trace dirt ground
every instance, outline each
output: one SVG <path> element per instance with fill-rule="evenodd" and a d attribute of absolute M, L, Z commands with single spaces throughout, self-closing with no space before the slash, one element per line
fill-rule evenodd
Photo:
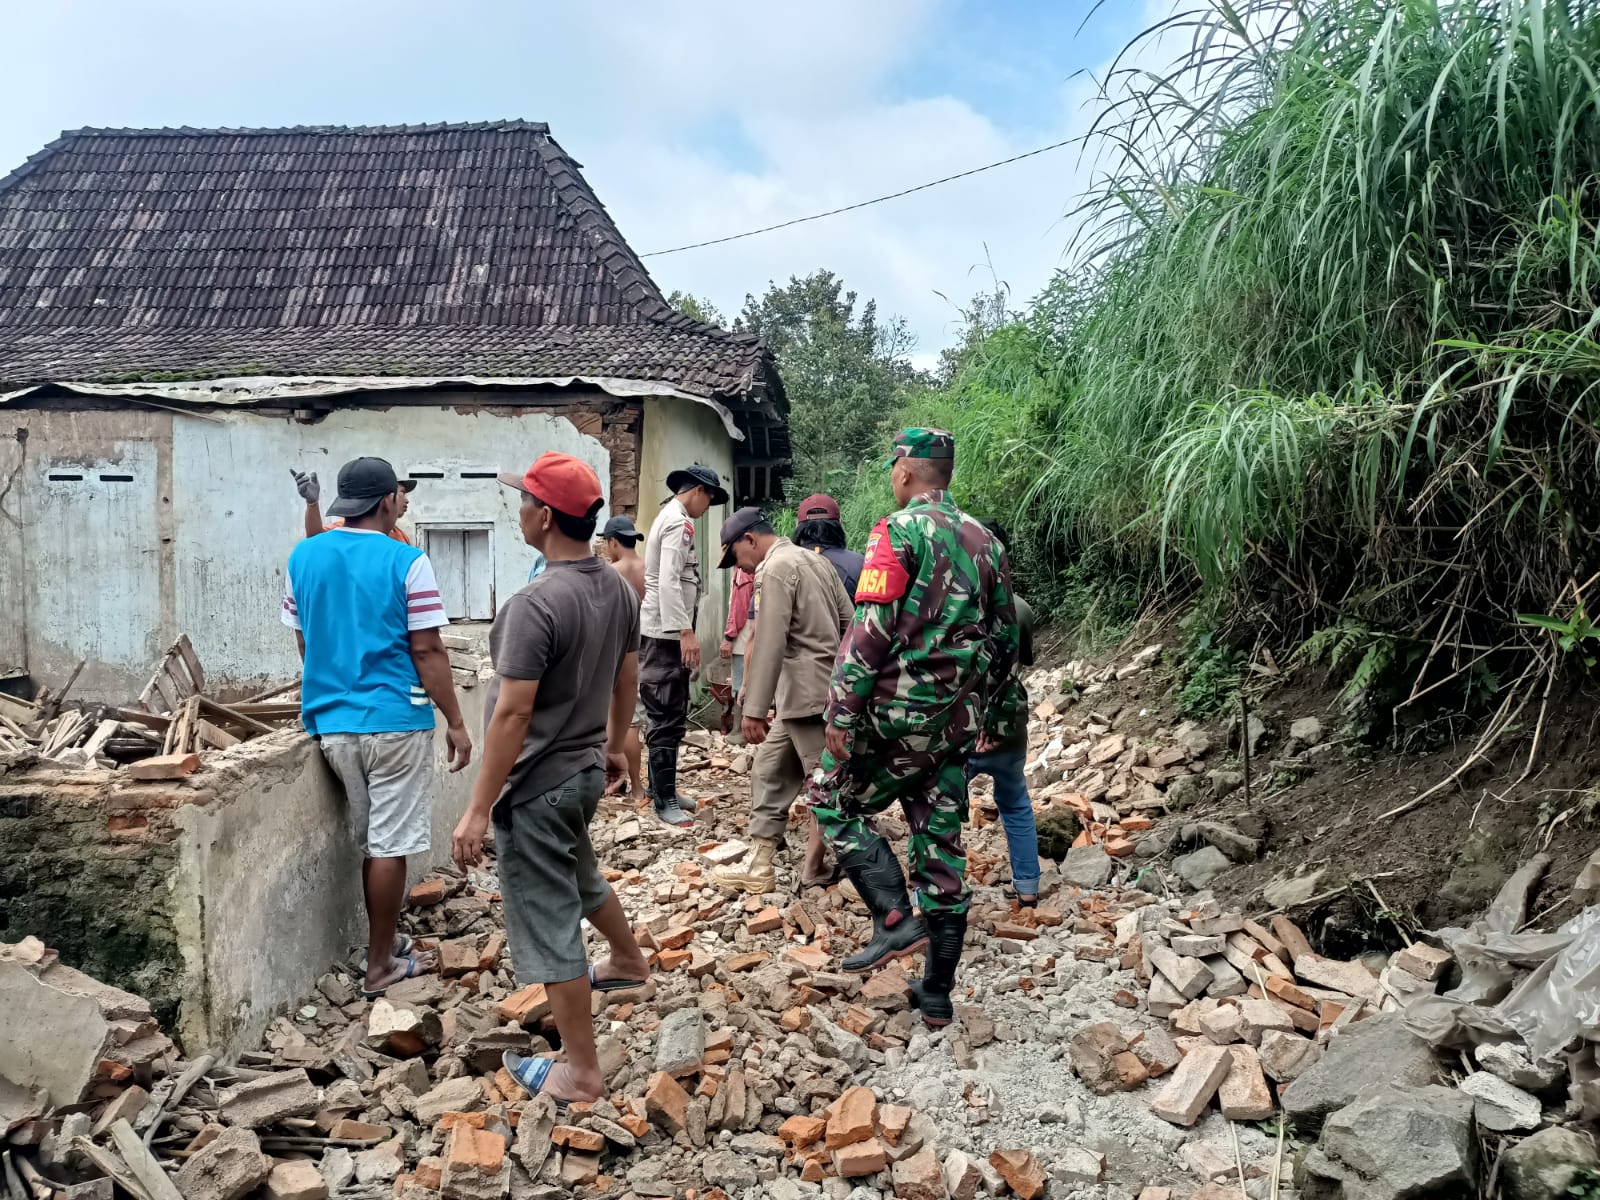
<path fill-rule="evenodd" d="M 1478 765 L 1407 813 L 1385 820 L 1380 817 L 1449 777 L 1476 746 L 1479 728 L 1463 720 L 1438 722 L 1452 733 L 1448 743 L 1420 754 L 1361 744 L 1343 730 L 1338 688 L 1309 671 L 1253 698 L 1251 712 L 1268 726 L 1252 764 L 1252 791 L 1205 799 L 1166 820 L 1208 819 L 1237 824 L 1263 839 L 1262 857 L 1227 871 L 1212 886 L 1220 899 L 1260 910 L 1263 889 L 1275 881 L 1321 872 L 1314 894 L 1341 893 L 1296 911 L 1321 950 L 1336 957 L 1401 945 L 1388 913 L 1413 929 L 1462 924 L 1484 908 L 1508 875 L 1535 853 L 1545 851 L 1555 860 L 1531 909 L 1542 926 L 1558 924 L 1574 914 L 1568 900 L 1572 880 L 1600 842 L 1600 746 L 1591 737 L 1600 711 L 1600 696 L 1578 689 L 1552 696 L 1536 762 L 1524 780 L 1532 729 L 1521 730 L 1494 749 L 1492 763 Z M 1116 683 L 1082 702 L 1116 718 L 1118 729 L 1141 735 L 1179 723 L 1175 666 L 1165 660 L 1161 668 Z M 1308 776 L 1274 767 L 1292 722 L 1308 715 L 1321 720 L 1329 747 Z M 1216 765 L 1241 770 L 1235 712 L 1204 722 L 1227 751 Z M 1371 880 L 1383 903 L 1364 884 L 1345 889 L 1348 880 Z"/>

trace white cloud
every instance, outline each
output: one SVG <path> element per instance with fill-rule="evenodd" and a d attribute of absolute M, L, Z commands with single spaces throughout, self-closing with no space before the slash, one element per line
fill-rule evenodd
<path fill-rule="evenodd" d="M 873 101 L 825 115 L 778 113 L 757 115 L 742 124 L 743 134 L 765 160 L 756 168 L 734 167 L 670 143 L 623 139 L 585 148 L 586 171 L 632 244 L 642 253 L 702 241 L 817 213 L 1000 160 L 1083 132 L 1089 118 L 1074 102 L 1088 93 L 1087 84 L 1074 83 L 1045 98 L 1048 120 L 1026 130 L 1003 130 L 963 100 L 948 95 L 901 102 Z M 1058 266 L 1071 232 L 1062 219 L 1089 175 L 1071 146 L 883 204 L 725 245 L 646 259 L 663 289 L 679 288 L 710 299 L 731 318 L 747 293 L 818 268 L 832 269 L 863 295 L 877 298 L 881 312 L 906 316 L 925 354 L 952 342 L 960 329 L 959 309 L 977 292 L 1004 282 L 1018 305 L 1037 292 Z"/>

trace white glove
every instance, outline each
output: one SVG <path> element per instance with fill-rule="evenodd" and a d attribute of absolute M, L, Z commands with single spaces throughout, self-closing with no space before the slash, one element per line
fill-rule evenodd
<path fill-rule="evenodd" d="M 320 496 L 320 486 L 315 472 L 307 473 L 291 468 L 291 473 L 295 480 L 298 493 L 307 504 L 318 503 Z"/>

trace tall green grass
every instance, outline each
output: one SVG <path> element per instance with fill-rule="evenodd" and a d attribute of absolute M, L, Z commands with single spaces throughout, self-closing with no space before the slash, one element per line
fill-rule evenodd
<path fill-rule="evenodd" d="M 1514 629 L 1516 612 L 1558 609 L 1597 568 L 1600 447 L 1600 0 L 1210 0 L 1148 30 L 1104 82 L 1109 105 L 1088 146 L 1103 173 L 1077 209 L 1076 266 L 1019 318 L 971 351 L 946 390 L 924 401 L 921 414 L 958 432 L 962 499 L 1011 520 L 1029 540 L 1028 556 L 1056 563 L 1093 553 L 1172 585 L 1202 584 L 1258 611 L 1263 600 L 1307 630 L 1347 615 L 1414 635 L 1470 641 Z M 1132 67 L 1137 51 L 1181 37 L 1185 50 L 1159 74 Z"/>

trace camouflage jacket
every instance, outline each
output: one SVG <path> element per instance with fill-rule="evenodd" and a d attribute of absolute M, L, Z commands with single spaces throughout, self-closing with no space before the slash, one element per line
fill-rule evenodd
<path fill-rule="evenodd" d="M 987 731 L 1014 728 L 1016 699 L 1006 686 L 1019 651 L 1019 629 L 1010 587 L 1009 564 L 999 543 L 976 520 L 964 513 L 940 490 L 917 495 L 905 508 L 880 521 L 870 537 L 858 588 L 853 619 L 835 662 L 826 716 L 833 727 L 867 729 L 886 741 L 916 733 L 937 733 L 961 708 L 983 707 Z"/>

